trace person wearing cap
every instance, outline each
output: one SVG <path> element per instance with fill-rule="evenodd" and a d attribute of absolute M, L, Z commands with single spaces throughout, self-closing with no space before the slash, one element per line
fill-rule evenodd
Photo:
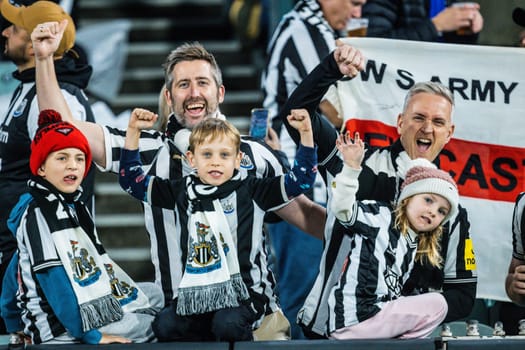
<path fill-rule="evenodd" d="M 16 65 L 17 69 L 12 76 L 21 82 L 13 93 L 6 115 L 0 115 L 0 196 L 3 201 L 0 211 L 0 283 L 5 269 L 16 247 L 16 243 L 6 224 L 9 213 L 17 201 L 19 196 L 27 190 L 26 183 L 31 174 L 29 165 L 30 143 L 36 133 L 39 109 L 36 96 L 35 77 L 35 59 L 30 34 L 38 23 L 57 20 L 68 19 L 68 26 L 53 59 L 62 93 L 74 116 L 79 119 L 94 121 L 93 114 L 83 90 L 87 86 L 92 71 L 91 67 L 77 60 L 71 50 L 75 41 L 75 27 L 70 17 L 58 4 L 48 1 L 38 1 L 28 6 L 20 6 L 13 0 L 2 0 L 0 10 L 2 17 L 11 24 L 2 31 L 2 36 L 6 39 L 4 55 Z M 92 170 L 83 182 L 84 192 L 81 199 L 92 209 L 93 183 L 94 171 Z"/>
<path fill-rule="evenodd" d="M 419 82 L 410 88 L 397 118 L 397 130 L 400 137 L 387 146 L 377 147 L 367 145 L 359 181 L 358 200 L 369 199 L 381 201 L 394 201 L 398 196 L 407 164 L 411 159 L 424 158 L 439 166 L 439 154 L 451 139 L 455 128 L 453 120 L 454 98 L 449 89 L 440 83 L 432 82 Z M 405 283 L 404 294 L 423 293 L 433 290 L 440 291 L 447 301 L 448 310 L 445 322 L 455 321 L 468 316 L 473 309 L 476 296 L 477 278 L 474 249 L 470 235 L 470 225 L 467 211 L 460 204 L 455 214 L 444 226 L 444 233 L 440 239 L 440 253 L 445 262 L 438 267 L 416 260 L 410 279 Z M 318 148 L 319 170 L 327 184 L 341 171 L 343 164 L 335 145 L 338 133 L 327 121 L 316 113 L 320 101 L 331 84 L 347 75 L 350 79 L 357 74 L 351 67 L 357 64 L 364 66 L 364 59 L 356 54 L 349 54 L 349 45 L 341 44 L 311 72 L 292 93 L 279 116 L 286 123 L 284 111 L 290 108 L 306 108 L 311 115 L 313 132 Z M 327 292 L 338 279 L 338 273 L 344 264 L 344 257 L 351 246 L 351 240 L 339 230 L 339 225 L 335 225 L 333 216 L 329 213 L 325 230 L 325 245 L 317 279 L 298 317 L 298 321 L 310 338 L 325 338 L 327 334 Z M 297 141 L 297 135 L 286 125 L 293 139 Z"/>
<path fill-rule="evenodd" d="M 91 167 L 91 153 L 88 141 L 82 133 L 70 123 L 64 122 L 56 111 L 45 110 L 40 113 L 38 130 L 31 144 L 30 168 L 32 175 L 28 183 L 28 192 L 22 196 L 10 215 L 8 224 L 18 243 L 18 250 L 5 276 L 7 288 L 2 289 L 0 308 L 9 332 L 20 332 L 31 339 L 32 344 L 79 342 L 91 344 L 146 342 L 154 338 L 151 326 L 154 316 L 163 306 L 162 291 L 153 282 L 137 284 L 109 257 L 97 235 L 96 228 L 89 210 L 80 199 L 82 191 L 81 183 Z M 13 285 L 18 289 L 18 294 L 9 289 Z M 17 298 L 18 306 L 12 301 Z"/>
<path fill-rule="evenodd" d="M 333 211 L 338 223 L 343 227 L 344 234 L 350 236 L 353 242 L 342 270 L 337 272 L 340 276 L 337 283 L 328 291 L 328 334 L 331 339 L 349 339 L 398 338 L 403 339 L 428 337 L 445 318 L 448 308 L 445 298 L 438 291 L 410 296 L 402 296 L 402 290 L 416 261 L 423 261 L 440 268 L 444 262 L 440 252 L 439 241 L 443 231 L 443 224 L 456 214 L 459 196 L 456 184 L 448 173 L 438 169 L 430 161 L 419 157 L 409 163 L 400 194 L 395 203 L 370 200 L 355 200 L 360 185 L 359 176 L 362 169 L 361 164 L 364 157 L 364 144 L 357 131 L 353 139 L 348 134 L 340 135 L 335 144 L 343 158 L 343 168 L 331 184 L 333 195 L 329 210 Z"/>

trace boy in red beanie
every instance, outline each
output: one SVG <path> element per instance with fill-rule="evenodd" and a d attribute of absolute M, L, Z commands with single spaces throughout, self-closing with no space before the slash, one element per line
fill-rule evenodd
<path fill-rule="evenodd" d="M 0 311 L 14 342 L 30 338 L 33 344 L 80 342 L 92 344 L 146 342 L 154 338 L 151 326 L 154 316 L 163 306 L 162 291 L 152 283 L 136 283 L 108 256 L 99 240 L 91 215 L 79 198 L 82 191 L 80 184 L 90 168 L 91 160 L 91 151 L 87 140 L 81 132 L 71 124 L 63 121 L 57 111 L 43 110 L 39 117 L 39 127 L 31 145 L 30 168 L 33 175 L 28 182 L 28 192 L 22 196 L 9 217 L 8 226 L 16 236 L 19 254 L 12 259 L 7 272 L 0 300 Z"/>

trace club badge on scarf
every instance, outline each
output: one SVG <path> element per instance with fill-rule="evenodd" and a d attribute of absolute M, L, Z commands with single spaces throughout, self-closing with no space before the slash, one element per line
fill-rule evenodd
<path fill-rule="evenodd" d="M 58 256 L 70 282 L 78 302 L 84 331 L 100 327 L 121 319 L 124 312 L 129 312 L 150 307 L 148 298 L 128 275 L 113 261 L 103 249 L 98 249 L 101 245 L 94 227 L 88 233 L 82 228 L 90 226 L 79 224 L 92 219 L 83 205 L 75 205 L 75 210 L 67 204 L 61 194 L 49 188 L 47 183 L 40 179 L 28 182 L 32 195 L 39 204 L 43 217 L 39 222 L 45 222 L 47 227 L 60 228 L 51 234 Z"/>
<path fill-rule="evenodd" d="M 184 316 L 215 311 L 220 309 L 239 306 L 241 301 L 248 299 L 249 295 L 247 288 L 242 279 L 240 272 L 236 248 L 224 211 L 219 200 L 215 198 L 211 207 L 202 206 L 191 213 L 188 222 L 188 255 L 184 273 L 178 291 L 177 314 Z M 214 186 L 197 186 L 191 183 L 189 187 L 198 193 L 210 194 L 214 191 Z M 190 189 L 189 194 L 191 199 L 192 193 Z"/>
<path fill-rule="evenodd" d="M 80 227 L 55 232 L 53 236 L 57 250 L 70 280 L 79 303 L 84 330 L 97 328 L 120 319 L 123 313 L 149 307 L 148 299 L 138 288 L 130 277 L 105 253 L 99 255 L 93 243 Z"/>

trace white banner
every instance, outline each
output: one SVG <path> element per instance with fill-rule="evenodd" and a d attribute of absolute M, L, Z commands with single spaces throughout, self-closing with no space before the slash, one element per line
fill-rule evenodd
<path fill-rule="evenodd" d="M 355 80 L 337 83 L 341 115 L 356 127 L 365 128 L 370 144 L 385 145 L 397 138 L 396 124 L 397 116 L 401 111 L 407 90 L 416 82 L 432 80 L 441 82 L 453 91 L 456 105 L 453 120 L 456 126 L 453 140 L 448 144 L 440 158 L 443 169 L 451 172 L 459 186 L 462 204 L 468 209 L 478 273 L 477 297 L 499 300 L 508 300 L 503 286 L 512 252 L 512 237 L 511 226 L 513 205 L 517 194 L 525 189 L 525 48 L 513 48 L 461 45 L 369 38 L 352 38 L 344 40 L 362 51 L 367 60 L 366 68 Z"/>

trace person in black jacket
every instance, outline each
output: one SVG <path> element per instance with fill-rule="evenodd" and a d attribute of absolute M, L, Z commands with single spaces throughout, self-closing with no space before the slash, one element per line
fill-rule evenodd
<path fill-rule="evenodd" d="M 54 63 L 62 93 L 77 119 L 94 121 L 93 114 L 83 90 L 87 85 L 92 73 L 91 67 L 79 60 L 77 55 L 72 51 L 75 41 L 75 26 L 70 16 L 56 3 L 49 1 L 40 1 L 28 6 L 18 6 L 7 0 L 1 2 L 1 15 L 9 24 L 1 33 L 6 40 L 4 55 L 16 65 L 17 69 L 12 76 L 21 82 L 13 94 L 6 115 L 0 115 L 0 197 L 4 201 L 0 207 L 0 284 L 6 268 L 16 248 L 16 241 L 7 226 L 7 219 L 12 207 L 17 203 L 19 196 L 27 190 L 27 181 L 31 174 L 29 167 L 30 144 L 36 132 L 39 112 L 36 96 L 35 77 L 35 60 L 30 35 L 38 23 L 68 19 L 69 23 L 67 31 L 54 57 Z M 84 191 L 82 201 L 92 209 L 92 203 L 94 170 L 92 169 L 82 184 Z"/>
<path fill-rule="evenodd" d="M 478 33 L 483 29 L 483 18 L 479 10 L 479 4 L 472 2 L 454 5 L 456 1 L 446 0 L 368 0 L 364 6 L 362 16 L 369 19 L 369 24 L 366 36 L 397 39 L 469 44 L 477 43 Z"/>

